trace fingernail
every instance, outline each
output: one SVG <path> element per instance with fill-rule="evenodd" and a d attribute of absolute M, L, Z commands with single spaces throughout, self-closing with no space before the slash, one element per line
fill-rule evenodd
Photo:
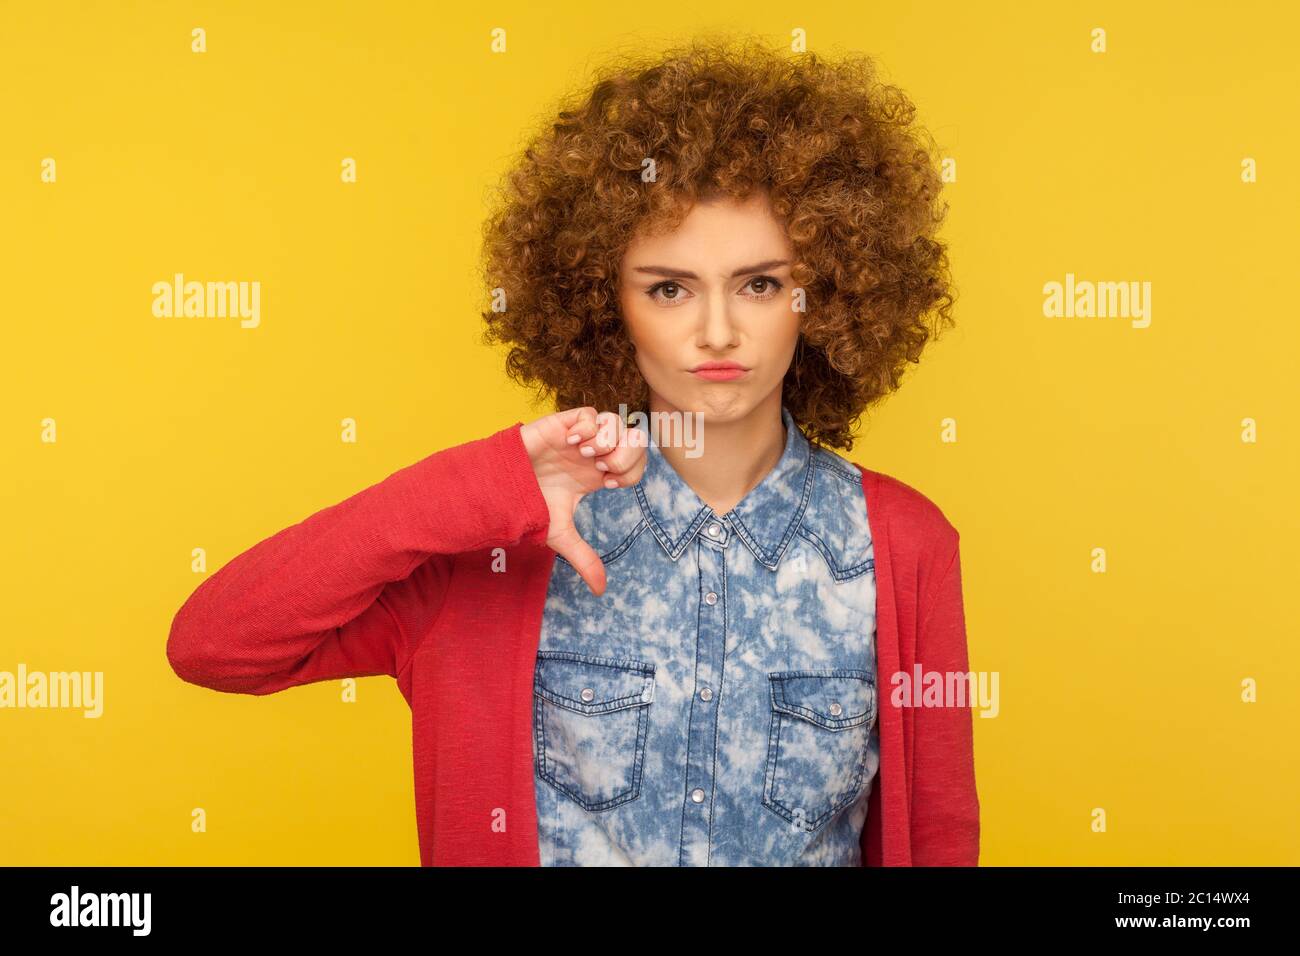
<path fill-rule="evenodd" d="M 574 444 L 581 440 L 581 436 L 578 434 L 570 434 L 566 440 L 568 444 Z"/>
<path fill-rule="evenodd" d="M 618 487 L 618 482 L 613 478 L 607 478 L 604 483 L 604 486 L 609 489 L 612 489 Z"/>
<path fill-rule="evenodd" d="M 608 471 L 608 464 L 603 460 L 595 462 L 595 467 L 599 470 L 604 471 Z"/>
<path fill-rule="evenodd" d="M 580 453 L 585 457 L 595 457 L 595 450 L 590 446 L 585 446 L 580 449 Z"/>

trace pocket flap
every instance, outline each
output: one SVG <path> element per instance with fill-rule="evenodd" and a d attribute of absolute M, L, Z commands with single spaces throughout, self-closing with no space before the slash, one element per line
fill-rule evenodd
<path fill-rule="evenodd" d="M 589 656 L 572 652 L 538 651 L 535 673 L 535 694 L 560 706 L 585 714 L 602 713 L 653 702 L 654 666 L 646 662 Z"/>
<path fill-rule="evenodd" d="M 875 681 L 870 671 L 836 669 L 825 671 L 789 671 L 769 674 L 773 709 L 799 717 L 831 730 L 856 726 L 874 718 L 876 710 Z"/>

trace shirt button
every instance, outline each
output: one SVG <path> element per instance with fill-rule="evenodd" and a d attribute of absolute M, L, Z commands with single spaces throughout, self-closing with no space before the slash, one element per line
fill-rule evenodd
<path fill-rule="evenodd" d="M 842 708 L 839 702 L 832 702 L 830 706 L 830 711 L 831 715 L 837 717 L 841 715 Z"/>
<path fill-rule="evenodd" d="M 702 700 L 707 701 L 711 700 L 713 696 L 711 688 L 706 687 L 701 690 L 699 695 Z"/>
<path fill-rule="evenodd" d="M 702 803 L 705 797 L 704 790 L 697 788 L 691 792 L 691 798 L 694 803 Z"/>
<path fill-rule="evenodd" d="M 591 702 L 594 698 L 594 691 L 590 688 L 584 688 L 581 692 L 581 699 L 585 702 Z"/>
<path fill-rule="evenodd" d="M 710 590 L 705 596 L 705 600 L 706 604 L 711 605 L 716 604 L 718 597 L 716 593 Z"/>
<path fill-rule="evenodd" d="M 710 524 L 707 528 L 708 535 L 715 538 L 719 536 L 720 532 L 720 527 L 716 524 Z"/>

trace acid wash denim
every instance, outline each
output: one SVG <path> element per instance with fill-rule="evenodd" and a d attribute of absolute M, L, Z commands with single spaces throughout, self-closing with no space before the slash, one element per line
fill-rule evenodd
<path fill-rule="evenodd" d="M 770 473 L 726 515 L 718 516 L 685 483 L 651 441 L 643 479 L 631 488 L 601 489 L 584 497 L 574 515 L 575 526 L 607 565 L 607 591 L 596 598 L 569 563 L 557 555 L 544 611 L 534 681 L 533 741 L 540 861 L 542 866 L 637 865 L 644 866 L 861 865 L 860 839 L 878 763 L 874 556 L 859 470 L 842 456 L 809 442 L 783 407 L 787 436 L 782 457 Z"/>

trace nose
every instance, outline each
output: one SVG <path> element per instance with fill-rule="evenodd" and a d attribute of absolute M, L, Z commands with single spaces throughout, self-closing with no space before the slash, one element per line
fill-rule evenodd
<path fill-rule="evenodd" d="M 729 298 L 724 290 L 704 299 L 697 338 L 697 345 L 702 349 L 720 352 L 736 346 L 736 327 L 729 306 Z"/>

